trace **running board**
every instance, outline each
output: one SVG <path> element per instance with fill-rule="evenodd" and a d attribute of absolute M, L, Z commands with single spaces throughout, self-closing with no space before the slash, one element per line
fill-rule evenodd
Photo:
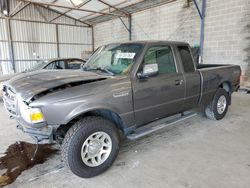
<path fill-rule="evenodd" d="M 127 134 L 127 139 L 132 140 L 134 140 L 142 137 L 157 131 L 161 129 L 165 128 L 176 123 L 180 122 L 195 116 L 198 114 L 193 112 L 188 111 L 186 112 L 182 112 L 184 113 L 179 114 L 169 117 L 158 120 L 154 122 L 150 123 L 147 125 L 140 127 L 128 135 Z"/>

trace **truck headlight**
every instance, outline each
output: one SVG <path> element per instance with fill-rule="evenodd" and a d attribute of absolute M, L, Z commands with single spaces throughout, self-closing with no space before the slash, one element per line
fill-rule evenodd
<path fill-rule="evenodd" d="M 23 102 L 19 102 L 19 105 L 20 113 L 22 117 L 26 122 L 31 123 L 37 123 L 44 122 L 44 118 L 42 113 L 40 109 L 38 108 L 32 108 L 27 105 Z"/>
<path fill-rule="evenodd" d="M 40 109 L 36 108 L 31 108 L 30 111 L 30 119 L 32 123 L 39 123 L 44 121 L 43 115 Z"/>

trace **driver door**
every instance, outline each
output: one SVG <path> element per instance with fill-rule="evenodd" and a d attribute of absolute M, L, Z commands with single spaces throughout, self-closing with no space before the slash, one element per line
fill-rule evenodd
<path fill-rule="evenodd" d="M 141 79 L 135 79 L 132 84 L 134 97 L 134 111 L 136 123 L 138 125 L 142 125 L 150 122 L 170 115 L 178 112 L 182 110 L 184 106 L 185 92 L 185 87 L 184 78 L 182 73 L 178 71 L 171 47 L 166 45 L 162 45 L 158 46 L 154 46 L 150 47 L 145 54 L 142 64 L 141 68 L 147 64 L 157 64 L 159 72 L 158 75 Z M 140 73 L 141 69 L 137 72 Z"/>

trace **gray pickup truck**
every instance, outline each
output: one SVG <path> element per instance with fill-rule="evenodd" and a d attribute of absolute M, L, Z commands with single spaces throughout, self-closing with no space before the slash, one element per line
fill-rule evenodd
<path fill-rule="evenodd" d="M 65 70 L 33 72 L 18 76 L 4 84 L 3 90 L 5 107 L 18 122 L 18 128 L 29 134 L 39 142 L 43 140 L 58 141 L 61 145 L 63 159 L 72 172 L 81 177 L 87 178 L 95 176 L 109 168 L 118 154 L 121 138 L 136 139 L 172 124 L 193 116 L 189 109 L 199 106 L 204 106 L 206 117 L 215 120 L 221 120 L 225 115 L 231 102 L 231 94 L 239 88 L 241 71 L 240 66 L 230 65 L 206 64 L 195 65 L 192 56 L 189 45 L 182 42 L 154 41 L 135 42 L 111 44 L 100 47 L 90 58 L 84 66 L 82 71 L 73 71 Z"/>

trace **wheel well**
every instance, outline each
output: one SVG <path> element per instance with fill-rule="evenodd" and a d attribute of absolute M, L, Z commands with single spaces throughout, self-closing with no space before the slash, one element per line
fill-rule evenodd
<path fill-rule="evenodd" d="M 103 117 L 103 118 L 108 120 L 115 124 L 119 131 L 122 131 L 120 132 L 124 133 L 124 125 L 122 121 L 122 120 L 118 114 L 110 110 L 102 109 L 96 109 L 98 110 L 94 110 L 86 112 L 82 114 L 81 114 L 73 119 L 68 123 L 63 125 L 60 125 L 55 132 L 55 140 L 59 140 L 59 143 L 62 139 L 63 141 L 64 136 L 71 126 L 77 121 L 82 118 L 89 116 L 98 116 Z"/>
<path fill-rule="evenodd" d="M 231 93 L 231 86 L 230 82 L 226 82 L 228 81 L 224 82 L 219 86 L 219 88 L 223 88 L 224 89 L 229 93 Z"/>
<path fill-rule="evenodd" d="M 224 89 L 228 92 L 229 98 L 229 105 L 231 105 L 231 98 L 232 90 L 230 82 L 226 82 L 228 81 L 224 82 L 220 85 L 219 89 L 220 88 L 223 88 Z"/>

